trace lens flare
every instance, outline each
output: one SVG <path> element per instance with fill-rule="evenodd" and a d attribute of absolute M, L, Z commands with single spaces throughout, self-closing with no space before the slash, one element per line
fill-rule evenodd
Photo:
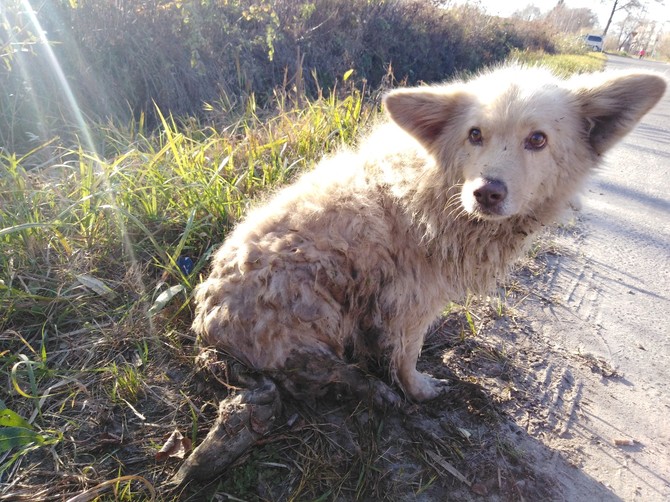
<path fill-rule="evenodd" d="M 37 37 L 40 49 L 44 52 L 47 68 L 27 67 L 26 57 L 16 58 L 23 78 L 34 90 L 34 79 L 38 78 L 36 71 L 54 78 L 58 88 L 64 98 L 64 108 L 74 122 L 80 146 L 78 150 L 79 164 L 90 162 L 94 173 L 102 181 L 102 195 L 107 199 L 107 203 L 98 207 L 102 210 L 108 212 L 115 223 L 133 267 L 137 267 L 138 261 L 134 255 L 132 242 L 126 230 L 125 218 L 132 218 L 125 209 L 117 205 L 114 187 L 109 177 L 120 168 L 117 164 L 111 174 L 102 155 L 97 149 L 92 133 L 63 68 L 55 54 L 50 40 L 29 0 L 19 0 L 22 10 L 22 14 L 29 20 L 31 32 Z M 31 96 L 33 106 L 38 123 L 43 117 L 40 102 L 35 96 Z M 8 17 L 5 8 L 0 5 L 3 20 L 8 24 Z M 144 295 L 146 288 L 140 277 L 137 285 Z M 77 57 L 81 58 L 76 44 L 72 44 L 73 50 L 77 50 Z M 152 332 L 154 327 L 150 316 L 147 314 Z M 44 135 L 49 136 L 49 131 L 44 127 Z M 58 99 L 57 96 L 51 96 L 52 99 Z"/>

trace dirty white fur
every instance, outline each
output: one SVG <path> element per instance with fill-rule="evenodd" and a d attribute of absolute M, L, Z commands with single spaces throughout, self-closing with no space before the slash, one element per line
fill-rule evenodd
<path fill-rule="evenodd" d="M 213 258 L 211 276 L 196 289 L 197 309 L 193 328 L 207 343 L 220 347 L 251 367 L 283 374 L 295 392 L 316 392 L 327 383 L 347 380 L 369 362 L 384 364 L 390 377 L 414 400 L 432 399 L 441 391 L 439 382 L 415 370 L 426 331 L 450 301 L 460 301 L 469 293 L 485 293 L 502 278 L 534 232 L 555 219 L 608 149 L 628 132 L 664 93 L 665 79 L 650 73 L 600 74 L 563 81 L 544 70 L 513 67 L 487 72 L 470 81 L 393 91 L 386 96 L 385 105 L 391 120 L 375 129 L 356 151 L 344 151 L 324 161 L 248 215 L 229 236 Z M 475 196 L 489 185 L 506 189 L 488 201 Z"/>

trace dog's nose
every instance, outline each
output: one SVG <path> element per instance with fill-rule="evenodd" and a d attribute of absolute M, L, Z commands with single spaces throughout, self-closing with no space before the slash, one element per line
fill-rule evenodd
<path fill-rule="evenodd" d="M 504 182 L 497 180 L 485 180 L 481 186 L 474 190 L 473 194 L 476 200 L 482 207 L 491 209 L 500 204 L 504 201 L 507 195 L 507 188 Z"/>

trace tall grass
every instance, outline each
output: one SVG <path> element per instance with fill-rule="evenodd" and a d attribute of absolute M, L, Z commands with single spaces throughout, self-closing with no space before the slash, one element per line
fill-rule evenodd
<path fill-rule="evenodd" d="M 181 121 L 157 111 L 162 126 L 150 136 L 109 126 L 104 129 L 109 150 L 117 149 L 117 154 L 105 159 L 81 148 L 58 150 L 49 165 L 39 169 L 25 169 L 31 154 L 21 157 L 6 153 L 0 156 L 0 242 L 5 309 L 0 311 L 0 329 L 12 328 L 11 313 L 21 301 L 30 299 L 51 305 L 53 301 L 64 302 L 94 293 L 77 283 L 77 274 L 91 274 L 111 284 L 111 290 L 121 282 L 124 271 L 140 260 L 159 274 L 167 274 L 175 280 L 188 280 L 179 271 L 177 260 L 182 253 L 202 257 L 212 245 L 222 239 L 227 228 L 241 216 L 252 199 L 284 183 L 311 164 L 325 152 L 352 141 L 371 114 L 374 105 L 364 105 L 361 93 L 352 88 L 347 96 L 339 98 L 335 94 L 310 102 L 304 109 L 288 108 L 275 112 L 259 111 L 251 99 L 245 112 L 222 130 L 200 125 L 196 120 Z M 27 268 L 40 269 L 44 272 L 24 282 L 22 274 Z M 56 287 L 57 282 L 72 283 L 67 289 Z M 123 136 L 134 138 L 130 144 L 123 144 Z M 60 325 L 80 322 L 63 319 Z M 38 310 L 37 319 L 45 313 Z"/>

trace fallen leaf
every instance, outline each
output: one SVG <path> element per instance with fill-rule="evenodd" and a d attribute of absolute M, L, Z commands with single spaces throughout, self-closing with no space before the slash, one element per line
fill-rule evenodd
<path fill-rule="evenodd" d="M 96 293 L 101 296 L 105 296 L 114 297 L 115 293 L 109 286 L 99 279 L 87 274 L 79 274 L 75 276 L 79 282 L 86 287 L 90 289 Z"/>
<path fill-rule="evenodd" d="M 182 285 L 173 286 L 159 294 L 154 303 L 148 311 L 148 315 L 152 316 L 156 314 L 162 310 L 175 296 L 184 291 L 185 291 L 185 287 Z"/>
<path fill-rule="evenodd" d="M 460 433 L 464 438 L 469 440 L 472 434 L 471 433 L 471 432 L 466 429 L 462 428 L 458 427 L 460 428 L 457 428 Z"/>
<path fill-rule="evenodd" d="M 23 418 L 11 410 L 7 409 L 3 409 L 0 412 L 0 426 L 7 427 L 19 427 L 32 430 L 33 428 L 31 424 Z"/>
<path fill-rule="evenodd" d="M 452 475 L 471 488 L 472 483 L 461 473 L 451 464 L 443 458 L 431 451 L 426 451 L 427 455 L 435 462 L 444 469 Z"/>
<path fill-rule="evenodd" d="M 477 482 L 479 483 L 476 483 L 472 484 L 471 488 L 472 492 L 478 495 L 482 496 L 486 496 L 488 493 L 488 488 L 482 483 Z"/>
<path fill-rule="evenodd" d="M 192 444 L 190 439 L 185 437 L 176 429 L 167 440 L 159 452 L 156 453 L 155 458 L 158 461 L 162 461 L 168 458 L 174 458 L 183 459 L 188 451 L 190 451 Z"/>

